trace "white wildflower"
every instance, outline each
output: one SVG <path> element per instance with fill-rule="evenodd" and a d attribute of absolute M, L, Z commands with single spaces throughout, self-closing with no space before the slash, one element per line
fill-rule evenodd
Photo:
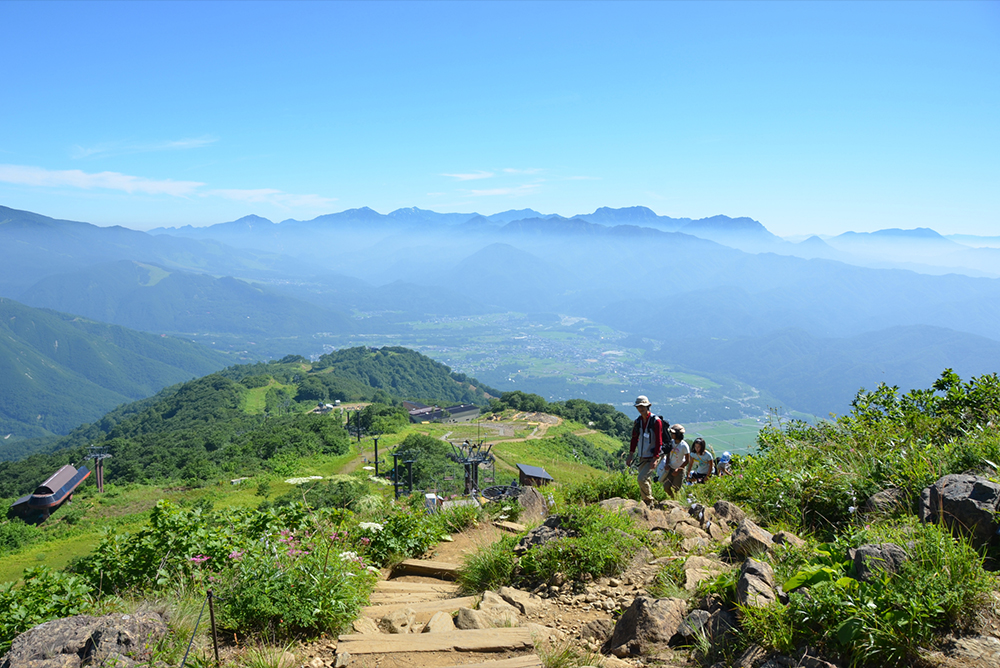
<path fill-rule="evenodd" d="M 294 485 L 298 485 L 307 483 L 316 480 L 321 480 L 324 478 L 321 476 L 309 476 L 307 477 L 290 478 L 285 480 L 285 483 Z"/>
<path fill-rule="evenodd" d="M 498 519 L 502 521 L 508 519 L 509 517 L 509 515 L 503 514 L 498 516 Z"/>
<path fill-rule="evenodd" d="M 381 531 L 383 529 L 383 525 L 379 523 L 371 522 L 363 522 L 359 524 L 359 528 L 363 530 L 369 530 L 375 532 Z"/>
<path fill-rule="evenodd" d="M 848 508 L 848 512 L 853 514 L 854 513 L 856 512 L 857 508 L 854 506 L 849 506 Z"/>
<path fill-rule="evenodd" d="M 377 477 L 373 475 L 371 475 L 367 478 L 371 481 L 383 485 L 387 486 L 392 484 L 391 481 L 384 478 Z"/>
<path fill-rule="evenodd" d="M 366 570 L 374 574 L 379 575 L 381 574 L 380 570 L 377 568 L 373 566 L 368 566 L 367 565 Z"/>
<path fill-rule="evenodd" d="M 348 552 L 343 552 L 339 554 L 339 558 L 344 561 L 358 561 L 359 557 L 357 553 L 352 551 L 346 551 Z"/>

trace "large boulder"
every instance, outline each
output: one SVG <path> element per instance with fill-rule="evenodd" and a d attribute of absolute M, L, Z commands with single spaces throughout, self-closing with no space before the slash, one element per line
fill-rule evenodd
<path fill-rule="evenodd" d="M 519 610 L 513 605 L 509 603 L 501 596 L 491 591 L 485 591 L 479 605 L 479 611 L 487 615 L 489 625 L 496 627 L 511 627 L 518 626 L 520 622 L 519 617 Z"/>
<path fill-rule="evenodd" d="M 614 630 L 614 622 L 607 618 L 598 618 L 588 622 L 582 627 L 580 635 L 583 640 L 592 639 L 601 644 L 605 643 L 612 635 Z"/>
<path fill-rule="evenodd" d="M 894 487 L 882 490 L 868 497 L 862 507 L 862 513 L 869 514 L 878 514 L 899 512 L 907 509 L 909 502 L 908 494 L 904 489 Z"/>
<path fill-rule="evenodd" d="M 518 500 L 521 507 L 520 521 L 527 522 L 540 521 L 547 515 L 548 509 L 548 505 L 542 494 L 534 487 L 526 486 L 521 488 L 518 496 Z"/>
<path fill-rule="evenodd" d="M 858 580 L 869 581 L 879 577 L 881 572 L 893 573 L 897 572 L 900 565 L 910 558 L 903 548 L 893 543 L 884 543 L 882 544 L 866 544 L 861 546 L 854 551 L 853 563 Z"/>
<path fill-rule="evenodd" d="M 728 549 L 729 555 L 738 559 L 755 556 L 772 548 L 773 540 L 773 535 L 757 525 L 751 520 L 744 518 L 738 525 L 731 538 L 731 543 Z"/>
<path fill-rule="evenodd" d="M 513 588 L 504 586 L 498 590 L 499 595 L 508 603 L 518 609 L 521 614 L 530 615 L 536 614 L 544 608 L 546 604 L 541 598 L 528 592 Z"/>
<path fill-rule="evenodd" d="M 769 564 L 748 558 L 742 566 L 737 584 L 737 600 L 742 605 L 750 607 L 766 607 L 778 599 L 778 593 L 773 571 Z"/>
<path fill-rule="evenodd" d="M 0 662 L 1 668 L 18 668 L 25 665 L 34 668 L 77 668 L 82 665 L 114 665 L 125 668 L 150 660 L 152 649 L 169 630 L 160 615 L 152 611 L 133 614 L 112 614 L 101 617 L 78 616 L 50 621 L 37 626 L 14 639 L 8 653 Z"/>
<path fill-rule="evenodd" d="M 684 618 L 686 604 L 684 600 L 671 598 L 657 599 L 646 597 L 637 597 L 616 623 L 611 639 L 605 644 L 605 650 L 619 657 L 644 654 L 656 645 L 668 643 L 673 638 Z"/>
<path fill-rule="evenodd" d="M 738 526 L 746 517 L 746 513 L 740 508 L 731 502 L 724 500 L 719 500 L 713 505 L 711 514 L 717 521 L 723 523 L 731 528 Z"/>
<path fill-rule="evenodd" d="M 700 582 L 704 580 L 710 579 L 730 569 L 731 566 L 709 558 L 700 556 L 690 556 L 684 561 L 685 581 L 684 587 L 688 591 L 694 591 Z"/>
<path fill-rule="evenodd" d="M 923 521 L 930 522 L 942 521 L 956 534 L 969 536 L 977 546 L 986 546 L 994 540 L 998 527 L 995 517 L 1000 509 L 1000 486 L 980 476 L 965 474 L 950 474 L 941 478 L 933 485 L 923 490 L 920 502 L 920 516 Z"/>

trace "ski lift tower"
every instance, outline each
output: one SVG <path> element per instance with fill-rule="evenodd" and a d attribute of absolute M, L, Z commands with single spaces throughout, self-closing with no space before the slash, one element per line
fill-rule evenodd
<path fill-rule="evenodd" d="M 478 498 L 480 496 L 479 475 L 480 465 L 486 464 L 492 467 L 495 463 L 495 457 L 491 453 L 492 444 L 484 448 L 484 443 L 471 444 L 469 439 L 460 444 L 450 443 L 453 448 L 452 460 L 464 466 L 465 472 L 465 494 Z"/>
<path fill-rule="evenodd" d="M 107 446 L 90 446 L 88 455 L 85 459 L 94 459 L 95 479 L 98 493 L 104 493 L 103 485 L 104 481 L 104 466 L 103 461 L 113 456 L 107 452 Z"/>

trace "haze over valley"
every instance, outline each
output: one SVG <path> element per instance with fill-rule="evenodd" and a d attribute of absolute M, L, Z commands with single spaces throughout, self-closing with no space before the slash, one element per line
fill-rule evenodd
<path fill-rule="evenodd" d="M 808 257 L 816 248 L 816 236 L 796 244 L 781 239 L 750 218 L 715 217 L 695 221 L 662 217 L 643 207 L 605 209 L 568 218 L 525 210 L 493 214 L 443 214 L 411 208 L 383 215 L 366 208 L 278 224 L 255 216 L 201 228 L 163 228 L 145 232 L 60 220 L 4 207 L 0 211 L 0 238 L 7 260 L 0 269 L 0 296 L 21 303 L 20 319 L 32 308 L 74 315 L 116 326 L 195 342 L 216 352 L 201 355 L 212 367 L 297 354 L 309 357 L 356 345 L 410 347 L 496 388 L 537 393 L 552 401 L 578 397 L 624 407 L 642 390 L 673 420 L 696 423 L 747 419 L 761 425 L 771 413 L 812 419 L 846 411 L 856 390 L 886 382 L 908 388 L 929 386 L 945 367 L 965 377 L 987 373 L 1000 366 L 1000 280 L 970 265 L 944 275 L 930 259 L 957 266 L 966 251 L 995 251 L 983 237 L 959 243 L 927 230 L 841 235 L 839 259 Z M 26 421 L 4 396 L 8 443 L 40 434 L 37 427 L 56 424 L 48 416 Z M 49 363 L 11 350 L 5 354 L 15 377 L 43 384 L 31 370 Z M 81 421 L 94 419 L 112 406 L 97 401 Z M 73 425 L 60 423 L 45 433 L 66 433 Z"/>

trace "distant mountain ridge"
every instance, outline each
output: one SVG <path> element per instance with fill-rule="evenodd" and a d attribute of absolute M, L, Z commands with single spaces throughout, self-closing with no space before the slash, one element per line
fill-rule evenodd
<path fill-rule="evenodd" d="M 118 405 L 150 396 L 164 387 L 215 371 L 231 363 L 231 358 L 198 345 L 174 338 L 144 333 L 59 312 L 29 307 L 9 299 L 0 298 L 0 440 L 0 459 L 4 458 L 5 446 L 15 446 L 20 439 L 65 434 L 82 423 L 94 420 Z"/>

